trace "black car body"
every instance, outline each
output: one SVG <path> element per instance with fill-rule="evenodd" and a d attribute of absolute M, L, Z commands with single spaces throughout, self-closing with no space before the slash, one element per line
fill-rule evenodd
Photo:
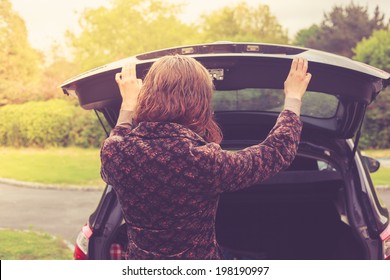
<path fill-rule="evenodd" d="M 153 62 L 160 57 L 169 54 L 188 55 L 198 60 L 209 70 L 215 84 L 214 103 L 215 116 L 224 134 L 224 139 L 221 145 L 224 149 L 236 150 L 261 142 L 272 127 L 283 105 L 283 84 L 293 58 L 299 56 L 309 59 L 309 71 L 313 76 L 307 92 L 304 98 L 301 117 L 304 127 L 297 157 L 289 168 L 269 180 L 245 190 L 221 195 L 217 213 L 216 230 L 218 243 L 228 250 L 233 258 L 242 259 L 390 259 L 390 231 L 388 211 L 378 198 L 370 177 L 369 168 L 373 171 L 375 162 L 362 156 L 357 148 L 362 123 L 367 107 L 390 82 L 390 74 L 362 63 L 339 56 L 315 50 L 290 46 L 252 43 L 231 43 L 225 42 L 172 48 L 138 55 L 92 70 L 67 81 L 61 86 L 66 94 L 76 94 L 82 108 L 96 111 L 98 115 L 103 115 L 111 129 L 115 126 L 121 102 L 121 97 L 114 76 L 126 62 L 133 61 L 137 64 L 137 76 L 142 79 Z M 111 259 L 112 244 L 120 244 L 122 249 L 126 247 L 126 238 L 121 209 L 112 186 L 107 186 L 97 208 L 81 231 L 76 243 L 75 259 Z"/>

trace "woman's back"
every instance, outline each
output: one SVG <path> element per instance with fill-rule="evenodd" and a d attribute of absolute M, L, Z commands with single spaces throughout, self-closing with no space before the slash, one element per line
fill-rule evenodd
<path fill-rule="evenodd" d="M 101 170 L 102 178 L 115 189 L 124 214 L 129 242 L 127 253 L 127 259 L 218 259 L 222 257 L 215 237 L 215 216 L 220 193 L 242 189 L 264 180 L 290 165 L 296 154 L 302 126 L 299 116 L 299 110 L 293 104 L 301 101 L 286 101 L 286 109 L 280 115 L 273 129 L 263 142 L 236 152 L 222 150 L 218 143 L 221 139 L 221 133 L 212 117 L 211 99 L 212 91 L 212 84 L 207 72 L 198 62 L 190 58 L 174 56 L 165 58 L 152 67 L 145 79 L 145 84 L 141 89 L 135 112 L 135 127 L 131 121 L 133 113 L 130 109 L 135 103 L 134 99 L 129 101 L 126 95 L 136 90 L 135 69 L 124 68 L 116 78 L 124 98 L 117 125 L 102 146 L 101 155 L 102 166 Z M 291 66 L 300 69 L 300 76 L 306 75 L 306 70 L 295 61 Z M 198 87 L 199 80 L 205 82 Z M 198 103 L 203 106 L 193 106 Z"/>

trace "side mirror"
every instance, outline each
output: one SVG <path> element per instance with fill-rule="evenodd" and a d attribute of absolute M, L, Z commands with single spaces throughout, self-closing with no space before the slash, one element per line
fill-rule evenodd
<path fill-rule="evenodd" d="M 377 160 L 373 158 L 365 156 L 362 156 L 363 160 L 366 164 L 370 173 L 373 173 L 377 171 L 380 167 L 380 162 Z"/>

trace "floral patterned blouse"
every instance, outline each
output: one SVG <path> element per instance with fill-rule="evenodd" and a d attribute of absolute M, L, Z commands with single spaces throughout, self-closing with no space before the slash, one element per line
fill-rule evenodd
<path fill-rule="evenodd" d="M 222 254 L 216 241 L 215 226 L 216 212 L 220 193 L 240 190 L 265 180 L 290 165 L 296 154 L 302 128 L 302 124 L 297 114 L 285 109 L 279 116 L 273 129 L 262 143 L 234 152 L 221 149 L 220 145 L 206 142 L 202 137 L 180 124 L 156 122 L 141 122 L 135 127 L 127 127 L 116 126 L 101 148 L 101 174 L 103 179 L 114 188 L 118 196 L 127 226 L 127 233 L 129 240 L 127 251 L 127 259 L 222 259 Z"/>

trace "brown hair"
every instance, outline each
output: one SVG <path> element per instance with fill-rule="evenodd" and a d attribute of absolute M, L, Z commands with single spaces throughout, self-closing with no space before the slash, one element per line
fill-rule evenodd
<path fill-rule="evenodd" d="M 212 102 L 213 84 L 210 76 L 207 70 L 197 61 L 193 58 L 179 55 L 165 56 L 157 60 L 151 67 L 144 80 L 138 97 L 138 101 L 135 110 L 135 122 L 139 123 L 143 121 L 154 122 L 172 122 L 184 125 L 200 135 L 210 142 L 220 143 L 222 139 L 222 133 L 213 117 Z"/>

